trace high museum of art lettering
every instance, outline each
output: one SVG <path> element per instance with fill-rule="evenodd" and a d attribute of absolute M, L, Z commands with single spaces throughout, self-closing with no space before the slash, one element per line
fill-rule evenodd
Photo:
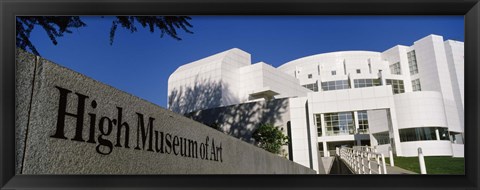
<path fill-rule="evenodd" d="M 84 138 L 83 133 L 85 114 L 85 104 L 89 96 L 81 94 L 77 92 L 73 93 L 77 96 L 77 107 L 76 112 L 67 112 L 67 101 L 71 101 L 72 91 L 58 86 L 54 86 L 59 92 L 59 101 L 55 135 L 54 134 L 49 137 L 68 140 L 65 134 L 65 127 L 75 127 L 75 136 L 70 140 L 96 144 L 96 152 L 103 155 L 109 155 L 115 147 L 131 149 L 129 144 L 130 132 L 131 128 L 127 122 L 122 120 L 123 108 L 116 106 L 117 118 L 110 118 L 106 116 L 98 116 L 94 113 L 88 113 L 88 119 L 89 125 L 88 134 L 88 138 Z M 154 125 L 155 118 L 149 117 L 146 126 L 144 119 L 144 114 L 136 112 L 137 120 L 136 144 L 132 147 L 136 150 L 143 150 L 165 154 L 171 154 L 177 156 L 214 161 L 223 162 L 222 153 L 222 144 L 217 142 L 212 138 L 207 137 L 201 142 L 161 131 L 155 130 Z M 76 120 L 75 126 L 65 126 L 65 120 L 67 116 Z M 112 141 L 106 138 L 112 133 L 114 127 L 116 127 L 116 141 Z M 94 111 L 98 106 L 96 100 L 90 100 L 90 106 Z M 122 135 L 123 137 L 123 145 L 122 142 Z"/>

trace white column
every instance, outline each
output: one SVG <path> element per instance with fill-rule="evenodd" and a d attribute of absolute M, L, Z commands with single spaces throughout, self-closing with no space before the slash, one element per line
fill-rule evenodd
<path fill-rule="evenodd" d="M 348 75 L 349 77 L 348 78 L 349 82 L 351 85 L 352 90 L 354 87 L 355 89 L 354 81 L 355 80 L 351 78 L 350 75 Z"/>
<path fill-rule="evenodd" d="M 394 164 L 393 151 L 391 145 L 389 148 L 389 149 L 390 164 L 393 168 Z"/>
<path fill-rule="evenodd" d="M 383 71 L 381 70 L 379 70 L 378 75 L 379 79 L 380 78 L 382 86 L 385 86 L 386 85 L 386 81 L 383 75 Z"/>
<path fill-rule="evenodd" d="M 323 141 L 323 145 L 324 157 L 329 157 L 328 147 L 327 146 L 327 142 L 325 141 Z"/>
<path fill-rule="evenodd" d="M 354 120 L 354 125 L 356 126 L 354 126 L 357 131 L 358 131 L 359 127 L 358 112 L 356 111 L 353 112 L 354 116 L 353 114 Z"/>
<path fill-rule="evenodd" d="M 324 115 L 322 112 L 320 115 L 321 123 L 322 135 L 323 137 L 327 136 L 325 122 Z M 327 143 L 324 139 L 323 144 L 323 148 L 324 152 L 323 157 L 328 157 L 330 156 L 328 150 Z"/>
<path fill-rule="evenodd" d="M 440 140 L 440 136 L 438 128 L 436 128 L 435 131 L 436 136 L 436 140 Z"/>
<path fill-rule="evenodd" d="M 325 128 L 326 130 L 325 125 L 324 114 L 322 113 L 320 117 L 321 121 L 321 124 L 322 136 L 326 136 L 326 132 Z"/>
<path fill-rule="evenodd" d="M 421 174 L 427 174 L 426 167 L 423 154 L 422 150 L 419 146 L 418 151 L 418 156 L 420 167 Z"/>
<path fill-rule="evenodd" d="M 383 154 L 384 153 L 381 154 L 383 169 L 383 174 L 387 174 L 387 171 L 385 162 L 385 158 Z"/>
<path fill-rule="evenodd" d="M 326 135 L 326 131 L 325 122 L 324 115 L 322 112 L 320 115 L 321 123 L 322 137 L 325 137 Z M 324 152 L 323 157 L 329 157 L 328 149 L 327 144 L 324 139 L 323 144 L 323 150 Z"/>
<path fill-rule="evenodd" d="M 356 131 L 355 133 L 358 133 L 359 128 L 358 113 L 359 112 L 355 111 L 353 113 L 354 123 L 354 127 Z M 360 146 L 361 141 L 359 140 L 361 139 L 355 139 L 356 141 L 357 146 Z"/>

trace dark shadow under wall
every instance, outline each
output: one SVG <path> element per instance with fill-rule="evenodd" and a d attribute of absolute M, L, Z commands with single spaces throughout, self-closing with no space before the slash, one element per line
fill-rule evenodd
<path fill-rule="evenodd" d="M 353 174 L 352 172 L 344 162 L 337 156 L 335 156 L 335 158 L 333 162 L 332 167 L 329 174 L 343 174 L 341 175 L 349 174 Z"/>

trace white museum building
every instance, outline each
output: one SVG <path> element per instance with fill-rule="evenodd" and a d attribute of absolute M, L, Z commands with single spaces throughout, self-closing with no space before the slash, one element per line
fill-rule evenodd
<path fill-rule="evenodd" d="M 417 150 L 420 146 L 425 156 L 443 156 L 464 157 L 464 42 L 444 40 L 442 36 L 430 35 L 416 41 L 410 46 L 398 45 L 382 52 L 364 51 L 343 51 L 318 54 L 300 58 L 286 63 L 276 68 L 264 62 L 251 64 L 251 54 L 236 48 L 231 49 L 181 66 L 170 76 L 168 83 L 168 109 L 180 113 L 205 124 L 213 124 L 230 134 L 248 142 L 252 132 L 259 123 L 269 122 L 283 129 L 288 134 L 290 142 L 288 152 L 289 159 L 316 170 L 322 157 L 329 157 L 338 146 L 362 146 L 367 145 L 376 147 L 377 151 L 388 156 L 388 148 L 392 149 L 395 155 L 407 157 L 418 155 Z"/>

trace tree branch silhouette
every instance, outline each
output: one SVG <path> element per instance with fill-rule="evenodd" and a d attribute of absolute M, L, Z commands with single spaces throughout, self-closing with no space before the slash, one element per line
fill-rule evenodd
<path fill-rule="evenodd" d="M 54 45 L 58 44 L 57 37 L 63 37 L 64 33 L 72 33 L 71 29 L 85 27 L 88 25 L 83 22 L 79 16 L 18 16 L 16 19 L 16 46 L 23 49 L 29 49 L 36 55 L 41 55 L 30 39 L 30 35 L 34 28 L 38 26 L 43 28 Z M 154 33 L 157 28 L 160 32 L 160 36 L 162 39 L 165 34 L 177 40 L 181 40 L 178 34 L 177 30 L 182 30 L 187 33 L 194 33 L 189 29 L 193 27 L 188 21 L 192 19 L 187 16 L 116 16 L 112 24 L 110 31 L 110 45 L 113 44 L 115 33 L 119 25 L 133 33 L 137 31 L 136 23 L 138 22 L 143 28 L 148 28 L 151 33 Z"/>

